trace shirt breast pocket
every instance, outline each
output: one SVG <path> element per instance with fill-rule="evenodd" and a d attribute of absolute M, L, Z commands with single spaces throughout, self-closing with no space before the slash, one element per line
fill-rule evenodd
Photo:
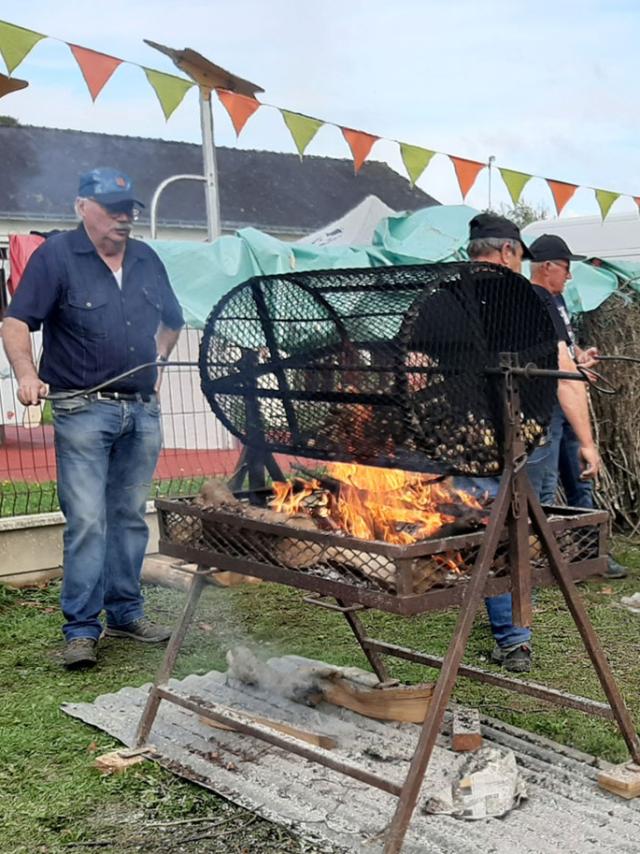
<path fill-rule="evenodd" d="M 143 287 L 142 292 L 144 296 L 144 324 L 150 331 L 152 335 L 155 335 L 159 326 L 162 312 L 162 304 L 159 295 L 152 289 L 147 287 Z"/>
<path fill-rule="evenodd" d="M 93 295 L 69 294 L 68 302 L 71 325 L 85 338 L 96 340 L 107 338 L 108 334 L 108 311 L 106 298 Z"/>

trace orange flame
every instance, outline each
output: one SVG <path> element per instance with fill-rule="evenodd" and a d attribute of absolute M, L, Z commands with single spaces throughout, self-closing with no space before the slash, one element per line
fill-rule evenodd
<path fill-rule="evenodd" d="M 337 526 L 346 533 L 357 538 L 406 545 L 433 536 L 446 524 L 453 522 L 455 517 L 439 510 L 440 505 L 463 504 L 482 511 L 482 505 L 471 495 L 427 476 L 397 470 L 343 463 L 333 463 L 328 466 L 328 475 L 340 485 L 337 493 L 327 500 L 327 494 L 319 496 L 315 506 L 322 505 L 324 513 L 329 512 Z M 284 483 L 274 483 L 274 498 L 271 504 L 273 509 L 291 514 L 305 512 L 308 499 L 318 492 L 323 493 L 323 485 L 317 480 L 297 480 Z"/>

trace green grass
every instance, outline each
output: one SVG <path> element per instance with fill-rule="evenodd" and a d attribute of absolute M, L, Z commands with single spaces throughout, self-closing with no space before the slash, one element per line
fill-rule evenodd
<path fill-rule="evenodd" d="M 60 510 L 55 481 L 36 483 L 24 481 L 0 481 L 0 517 L 7 517 L 51 512 Z M 150 499 L 160 496 L 179 496 L 197 493 L 205 478 L 200 476 L 193 478 L 177 478 L 154 481 L 149 494 Z"/>
<path fill-rule="evenodd" d="M 78 850 L 168 852 L 297 852 L 314 850 L 297 843 L 288 833 L 147 762 L 117 776 L 103 777 L 91 766 L 94 757 L 119 745 L 112 738 L 60 712 L 62 702 L 92 701 L 97 695 L 150 681 L 160 661 L 163 650 L 116 640 L 103 640 L 97 669 L 69 674 L 61 666 L 61 639 L 56 584 L 44 590 L 12 591 L 0 587 L 0 852 L 61 854 Z M 270 585 L 229 590 L 207 589 L 177 666 L 176 677 L 225 667 L 224 654 L 232 644 L 251 642 L 270 655 L 295 653 L 339 664 L 367 665 L 343 618 L 302 604 L 299 592 Z M 459 679 L 455 697 L 488 714 L 615 762 L 626 758 L 627 750 L 615 727 L 608 722 L 548 706 L 540 701 Z M 640 579 L 640 548 L 621 544 L 617 556 L 634 569 L 624 582 L 593 581 L 580 589 L 635 720 L 640 720 L 640 619 L 618 606 L 620 596 L 634 593 Z M 601 700 L 604 696 L 557 589 L 539 592 L 535 616 L 535 664 L 532 678 L 548 685 Z M 406 620 L 379 613 L 364 614 L 364 621 L 373 636 L 437 654 L 445 653 L 457 612 L 451 611 Z M 175 619 L 185 595 L 156 588 L 147 592 L 148 614 L 169 623 Z M 464 660 L 484 666 L 492 643 L 484 610 L 477 618 Z M 411 682 L 434 677 L 433 671 L 389 659 L 393 675 Z M 211 826 L 205 822 L 169 825 L 165 823 L 207 817 L 224 825 L 204 839 L 193 839 Z"/>

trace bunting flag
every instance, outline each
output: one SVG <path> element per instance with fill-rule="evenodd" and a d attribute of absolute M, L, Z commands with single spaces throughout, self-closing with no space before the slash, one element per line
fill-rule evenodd
<path fill-rule="evenodd" d="M 71 43 L 62 42 L 68 45 L 80 69 L 93 100 L 98 96 L 115 71 L 125 60 Z M 0 20 L 0 51 L 10 76 L 39 41 L 49 36 Z M 150 85 L 154 90 L 167 121 L 181 103 L 187 91 L 196 84 L 191 80 L 138 65 L 142 68 Z M 216 88 L 219 99 L 227 111 L 238 137 L 251 116 L 262 106 L 273 106 L 258 101 L 253 97 L 221 88 Z M 321 126 L 332 123 L 277 107 L 272 107 L 280 112 L 301 158 Z M 359 172 L 379 137 L 359 130 L 334 125 L 340 129 L 352 153 L 355 173 Z M 415 184 L 428 166 L 436 151 L 400 142 L 400 153 L 411 183 Z M 479 174 L 486 164 L 447 154 L 452 162 L 463 199 L 467 196 Z M 497 166 L 514 205 L 518 203 L 525 187 L 533 175 Z M 543 178 L 550 188 L 558 217 L 579 186 L 565 182 Z M 602 189 L 593 188 L 603 221 L 607 217 L 612 206 L 622 194 Z M 26 87 L 29 83 L 0 74 L 0 97 Z M 640 196 L 632 196 L 635 202 L 640 214 Z"/>
<path fill-rule="evenodd" d="M 618 193 L 604 190 L 596 189 L 595 194 L 601 213 L 602 220 L 604 221 L 611 207 L 621 194 Z"/>
<path fill-rule="evenodd" d="M 150 84 L 154 90 L 157 96 L 166 119 L 167 121 L 182 101 L 187 91 L 195 85 L 194 82 L 172 75 L 141 66 Z"/>
<path fill-rule="evenodd" d="M 404 143 L 400 143 L 400 150 L 402 159 L 412 185 L 416 183 L 428 165 L 435 153 L 433 151 Z"/>
<path fill-rule="evenodd" d="M 454 167 L 457 177 L 463 200 L 471 189 L 480 171 L 484 168 L 486 164 L 449 155 Z"/>
<path fill-rule="evenodd" d="M 229 115 L 237 135 L 239 136 L 246 123 L 262 104 L 254 98 L 232 92 L 227 90 L 217 89 L 216 92 L 221 102 Z"/>
<path fill-rule="evenodd" d="M 315 136 L 319 128 L 323 126 L 324 122 L 304 115 L 280 109 L 280 112 L 286 125 L 290 132 L 301 159 L 306 148 Z"/>
<path fill-rule="evenodd" d="M 559 216 L 562 210 L 574 194 L 578 186 L 563 182 L 547 179 L 546 179 L 553 196 L 556 208 L 557 215 Z"/>
<path fill-rule="evenodd" d="M 499 170 L 502 178 L 508 190 L 514 205 L 517 205 L 524 188 L 532 176 L 528 174 L 507 169 L 500 167 Z"/>
<path fill-rule="evenodd" d="M 373 146 L 379 137 L 360 131 L 349 128 L 341 127 L 341 131 L 351 150 L 354 161 L 354 171 L 357 174 L 368 156 Z"/>
<path fill-rule="evenodd" d="M 0 52 L 2 55 L 10 75 L 36 44 L 47 36 L 24 28 L 0 21 Z"/>
<path fill-rule="evenodd" d="M 79 66 L 94 102 L 98 95 L 117 67 L 122 64 L 122 60 L 115 57 L 81 47 L 70 43 L 69 47 Z"/>
<path fill-rule="evenodd" d="M 29 85 L 28 81 L 8 76 L 4 74 L 0 73 L 0 98 L 11 93 L 25 88 Z"/>

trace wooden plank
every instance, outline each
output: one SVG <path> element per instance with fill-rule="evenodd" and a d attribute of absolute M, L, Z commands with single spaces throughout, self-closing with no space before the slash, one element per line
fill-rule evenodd
<path fill-rule="evenodd" d="M 423 722 L 435 687 L 429 683 L 412 686 L 363 688 L 356 686 L 352 681 L 339 677 L 324 683 L 321 690 L 322 699 L 365 716 L 379 720 L 419 723 Z"/>
<path fill-rule="evenodd" d="M 453 716 L 451 736 L 451 746 L 453 750 L 461 752 L 478 750 L 482 747 L 483 741 L 480 724 L 480 718 L 478 709 L 456 706 L 453 712 Z"/>
<path fill-rule="evenodd" d="M 149 746 L 138 749 L 131 749 L 123 748 L 109 752 L 100 756 L 95 759 L 93 764 L 101 773 L 105 774 L 122 773 L 131 767 L 141 763 L 153 753 L 156 749 Z"/>
<path fill-rule="evenodd" d="M 600 772 L 597 777 L 597 781 L 600 786 L 610 792 L 626 799 L 631 799 L 640 796 L 640 766 L 632 762 L 627 762 L 606 769 Z"/>
<path fill-rule="evenodd" d="M 244 717 L 262 725 L 322 748 L 330 750 L 337 748 L 337 741 L 332 737 L 299 728 L 284 722 L 250 714 L 243 710 L 242 713 Z M 203 716 L 199 716 L 199 720 L 204 724 L 214 728 L 233 731 L 233 727 Z"/>

